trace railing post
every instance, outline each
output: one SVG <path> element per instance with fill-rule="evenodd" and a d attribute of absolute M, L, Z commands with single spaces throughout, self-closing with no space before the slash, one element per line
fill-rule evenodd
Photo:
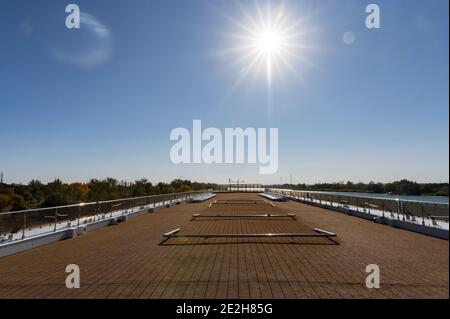
<path fill-rule="evenodd" d="M 55 219 L 54 231 L 55 233 L 57 229 L 58 215 L 58 210 L 56 207 L 55 212 L 55 216 L 54 220 Z"/>
<path fill-rule="evenodd" d="M 424 213 L 424 205 L 422 202 L 421 207 L 422 222 L 423 227 L 424 225 L 425 227 L 425 221 L 424 216 L 425 218 Z"/>
<path fill-rule="evenodd" d="M 27 225 L 26 212 L 24 212 L 23 215 L 23 223 L 22 227 L 23 225 L 22 239 L 26 238 L 25 237 L 25 234 Z"/>
<path fill-rule="evenodd" d="M 78 207 L 78 215 L 77 226 L 81 225 L 80 224 L 81 214 L 81 204 L 79 204 Z"/>

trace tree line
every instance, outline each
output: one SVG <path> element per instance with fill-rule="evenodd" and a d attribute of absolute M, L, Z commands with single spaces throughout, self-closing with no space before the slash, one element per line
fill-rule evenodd
<path fill-rule="evenodd" d="M 418 183 L 404 179 L 399 181 L 395 181 L 390 183 L 374 183 L 376 182 L 364 183 L 361 182 L 357 183 L 349 182 L 327 183 L 318 183 L 311 185 L 300 183 L 296 185 L 291 185 L 287 184 L 281 185 L 271 185 L 273 186 L 284 188 L 290 188 L 302 190 L 327 191 L 352 192 L 378 193 L 383 194 L 391 193 L 398 195 L 426 195 L 445 196 L 449 196 L 449 183 Z"/>
<path fill-rule="evenodd" d="M 0 183 L 0 211 L 15 211 L 27 209 L 60 206 L 85 202 L 91 202 L 163 194 L 210 189 L 215 189 L 217 185 L 213 183 L 192 182 L 188 180 L 176 179 L 169 183 L 162 182 L 154 184 L 144 178 L 133 182 L 119 181 L 113 178 L 107 178 L 102 180 L 92 179 L 86 183 L 77 182 L 73 183 L 65 183 L 58 179 L 46 184 L 34 179 L 25 185 Z M 294 185 L 287 184 L 279 185 L 268 185 L 265 187 L 287 188 L 303 190 L 353 192 L 380 193 L 384 194 L 389 193 L 400 195 L 426 195 L 449 196 L 449 183 L 418 183 L 404 179 L 390 183 L 377 183 L 373 182 L 367 183 L 340 182 L 336 183 L 318 183 L 310 185 L 302 183 Z"/>
<path fill-rule="evenodd" d="M 162 182 L 153 184 L 145 178 L 133 182 L 119 181 L 113 178 L 107 178 L 102 180 L 96 179 L 92 179 L 86 183 L 77 182 L 73 183 L 65 183 L 58 179 L 45 184 L 37 180 L 32 180 L 27 185 L 19 184 L 10 184 L 0 183 L 0 212 L 5 211 L 14 211 L 37 208 L 60 206 L 85 202 L 91 202 L 154 195 L 210 189 L 214 189 L 216 185 L 211 183 L 192 182 L 188 180 L 176 179 L 169 183 Z"/>

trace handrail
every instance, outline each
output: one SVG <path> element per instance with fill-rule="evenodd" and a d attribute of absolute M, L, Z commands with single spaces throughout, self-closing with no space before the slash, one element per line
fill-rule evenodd
<path fill-rule="evenodd" d="M 164 196 L 187 195 L 191 195 L 204 193 L 206 191 L 192 191 L 190 192 L 171 193 L 165 194 L 158 194 L 145 196 L 135 197 L 124 198 L 104 201 L 98 201 L 83 203 L 74 204 L 59 206 L 48 207 L 28 209 L 26 210 L 14 211 L 4 212 L 0 213 L 0 217 L 2 215 L 18 214 L 28 212 L 34 212 L 38 211 L 51 210 L 67 208 L 74 207 L 82 207 L 92 205 L 112 203 L 123 201 L 132 200 L 146 199 L 151 198 Z"/>
<path fill-rule="evenodd" d="M 173 203 L 187 200 L 198 194 L 204 193 L 207 191 L 191 191 L 191 192 L 160 194 L 120 199 L 76 204 L 61 206 L 31 209 L 27 210 L 0 213 L 0 243 L 23 239 L 39 234 L 54 232 L 61 229 L 67 229 L 71 227 L 78 227 L 87 223 L 93 223 L 109 219 L 117 218 L 132 213 L 137 210 L 149 209 L 149 211 L 161 206 Z"/>
<path fill-rule="evenodd" d="M 357 213 L 367 214 L 369 218 L 384 218 L 401 220 L 405 222 L 412 218 L 412 222 L 416 223 L 420 223 L 425 226 L 439 227 L 448 229 L 449 209 L 449 204 L 425 201 L 397 198 L 388 198 L 377 196 L 365 196 L 361 195 L 314 191 L 283 189 L 268 189 L 268 191 L 274 193 L 290 198 L 299 199 L 304 202 L 327 207 L 343 210 L 347 212 L 353 211 Z M 447 221 L 446 224 L 441 224 L 436 220 L 442 220 Z"/>
<path fill-rule="evenodd" d="M 397 197 L 398 198 L 391 198 L 376 196 L 364 196 L 364 194 L 359 195 L 352 193 L 345 194 L 345 192 L 321 191 L 304 190 L 288 189 L 272 189 L 272 188 L 268 190 L 272 192 L 277 192 L 277 191 L 281 192 L 285 191 L 286 192 L 296 192 L 311 193 L 329 195 L 340 196 L 371 199 L 383 200 L 392 201 L 396 201 L 416 203 L 421 203 L 434 205 L 438 205 L 449 206 L 450 203 L 444 203 L 421 200 L 405 199 Z"/>

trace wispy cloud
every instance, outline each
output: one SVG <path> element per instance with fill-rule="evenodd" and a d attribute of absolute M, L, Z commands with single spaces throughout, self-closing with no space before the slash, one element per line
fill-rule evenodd
<path fill-rule="evenodd" d="M 111 33 L 109 29 L 95 17 L 93 15 L 83 12 L 81 12 L 80 21 L 82 26 L 83 25 L 84 25 L 94 32 L 99 38 L 104 39 L 109 39 L 111 35 Z"/>
<path fill-rule="evenodd" d="M 61 63 L 77 65 L 82 67 L 91 68 L 102 64 L 108 61 L 112 55 L 111 32 L 106 25 L 105 25 L 94 16 L 83 11 L 80 16 L 80 21 L 81 23 L 80 30 L 86 29 L 96 37 L 95 45 L 93 46 L 83 45 L 85 46 L 81 51 L 75 52 L 69 52 L 59 49 L 52 51 L 52 55 L 57 61 Z"/>

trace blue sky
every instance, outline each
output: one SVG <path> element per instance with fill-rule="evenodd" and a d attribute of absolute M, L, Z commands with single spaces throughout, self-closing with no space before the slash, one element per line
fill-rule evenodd
<path fill-rule="evenodd" d="M 251 16 L 258 14 L 254 2 L 192 0 L 188 1 L 108 1 L 104 0 L 74 1 L 84 13 L 91 15 L 108 36 L 102 37 L 84 24 L 79 31 L 65 28 L 65 1 L 39 1 L 5 0 L 0 2 L 0 168 L 7 182 L 27 182 L 32 179 L 78 181 L 111 176 L 121 180 L 132 180 L 145 177 L 153 181 L 167 181 L 178 177 L 195 180 L 221 182 L 238 178 L 251 182 L 276 183 L 292 174 L 294 182 L 375 181 L 385 182 L 405 178 L 422 182 L 448 182 L 449 144 L 448 133 L 449 99 L 448 0 L 419 1 L 405 0 L 375 1 L 381 7 L 381 29 L 371 31 L 365 27 L 365 7 L 371 1 L 271 1 L 270 5 L 275 11 L 282 3 L 293 21 L 300 20 L 306 49 L 295 53 L 302 58 L 290 61 L 295 74 L 287 68 L 280 68 L 269 89 L 263 72 L 253 71 L 236 85 L 237 80 L 246 67 L 237 54 L 222 54 L 237 45 L 234 36 L 243 31 L 235 21 L 245 21 L 244 11 Z M 277 127 L 279 131 L 279 171 L 273 175 L 258 175 L 258 165 L 193 164 L 177 165 L 170 162 L 170 131 L 177 127 L 191 128 L 193 119 L 201 119 L 204 127 Z M 354 43 L 345 44 L 342 37 L 348 31 L 354 35 Z M 262 1 L 257 4 L 264 8 L 268 2 Z"/>

